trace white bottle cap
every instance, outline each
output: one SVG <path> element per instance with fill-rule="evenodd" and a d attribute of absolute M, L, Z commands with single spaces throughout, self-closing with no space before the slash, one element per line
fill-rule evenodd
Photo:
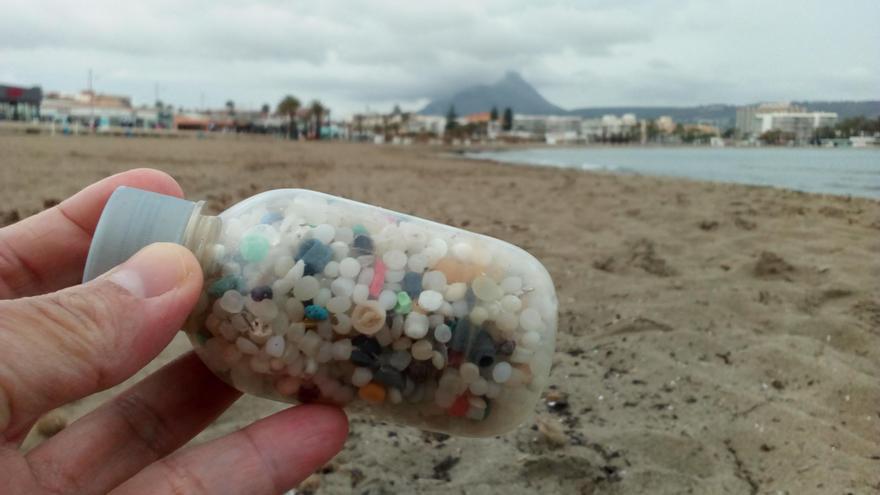
<path fill-rule="evenodd" d="M 84 271 L 83 282 L 87 282 L 99 276 L 125 261 L 141 249 L 154 242 L 168 242 L 183 244 L 184 234 L 197 204 L 180 198 L 123 186 L 116 189 L 107 202 L 99 220 L 91 243 Z"/>

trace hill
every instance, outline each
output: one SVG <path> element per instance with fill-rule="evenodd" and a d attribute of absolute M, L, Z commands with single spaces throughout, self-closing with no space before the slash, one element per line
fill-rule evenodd
<path fill-rule="evenodd" d="M 490 85 L 477 85 L 466 88 L 447 97 L 436 99 L 423 108 L 419 113 L 426 115 L 446 115 L 450 106 L 454 106 L 456 112 L 459 116 L 488 111 L 494 106 L 501 112 L 507 107 L 513 108 L 516 113 L 540 115 L 561 115 L 569 112 L 549 102 L 533 87 L 517 73 L 512 71 L 506 74 L 500 81 Z"/>

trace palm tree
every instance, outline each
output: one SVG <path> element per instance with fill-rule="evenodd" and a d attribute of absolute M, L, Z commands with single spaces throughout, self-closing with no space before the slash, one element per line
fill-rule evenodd
<path fill-rule="evenodd" d="M 300 101 L 295 97 L 291 95 L 286 95 L 277 106 L 277 113 L 279 114 L 288 116 L 288 138 L 295 139 L 298 137 L 298 131 L 296 121 L 296 115 L 301 105 Z"/>
<path fill-rule="evenodd" d="M 235 115 L 235 105 L 233 101 L 232 100 L 228 100 L 225 105 L 230 116 Z"/>
<path fill-rule="evenodd" d="M 313 100 L 310 106 L 310 110 L 311 114 L 314 118 L 315 122 L 315 139 L 320 141 L 321 137 L 321 131 L 323 115 L 326 109 L 319 100 Z"/>

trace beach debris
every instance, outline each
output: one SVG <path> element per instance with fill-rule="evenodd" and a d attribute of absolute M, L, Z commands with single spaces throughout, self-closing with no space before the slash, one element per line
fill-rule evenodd
<path fill-rule="evenodd" d="M 540 415 L 535 418 L 535 423 L 542 440 L 553 446 L 559 447 L 569 444 L 569 437 L 565 434 L 564 427 L 561 422 L 552 417 L 545 415 Z"/>
<path fill-rule="evenodd" d="M 446 481 L 451 481 L 450 471 L 460 462 L 461 458 L 453 456 L 447 456 L 434 465 L 433 470 L 433 478 L 436 479 Z"/>
<path fill-rule="evenodd" d="M 44 437 L 52 437 L 66 427 L 68 422 L 66 414 L 61 409 L 55 409 L 45 414 L 37 421 L 36 426 L 37 431 Z"/>
<path fill-rule="evenodd" d="M 717 229 L 719 225 L 719 221 L 709 220 L 704 220 L 699 223 L 699 229 L 706 231 L 712 231 Z"/>
<path fill-rule="evenodd" d="M 769 251 L 762 251 L 754 267 L 753 273 L 758 277 L 767 278 L 778 276 L 782 276 L 795 271 L 795 268 L 778 255 Z"/>

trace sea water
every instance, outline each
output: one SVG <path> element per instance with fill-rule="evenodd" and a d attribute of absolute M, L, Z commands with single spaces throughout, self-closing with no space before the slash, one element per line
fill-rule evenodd
<path fill-rule="evenodd" d="M 880 198 L 880 149 L 762 148 L 719 148 L 697 147 L 690 148 L 636 147 L 585 147 L 557 148 L 544 147 L 527 149 L 470 153 L 466 156 L 473 158 L 490 159 L 502 162 L 564 168 L 687 178 L 701 180 L 770 186 L 809 192 Z"/>

